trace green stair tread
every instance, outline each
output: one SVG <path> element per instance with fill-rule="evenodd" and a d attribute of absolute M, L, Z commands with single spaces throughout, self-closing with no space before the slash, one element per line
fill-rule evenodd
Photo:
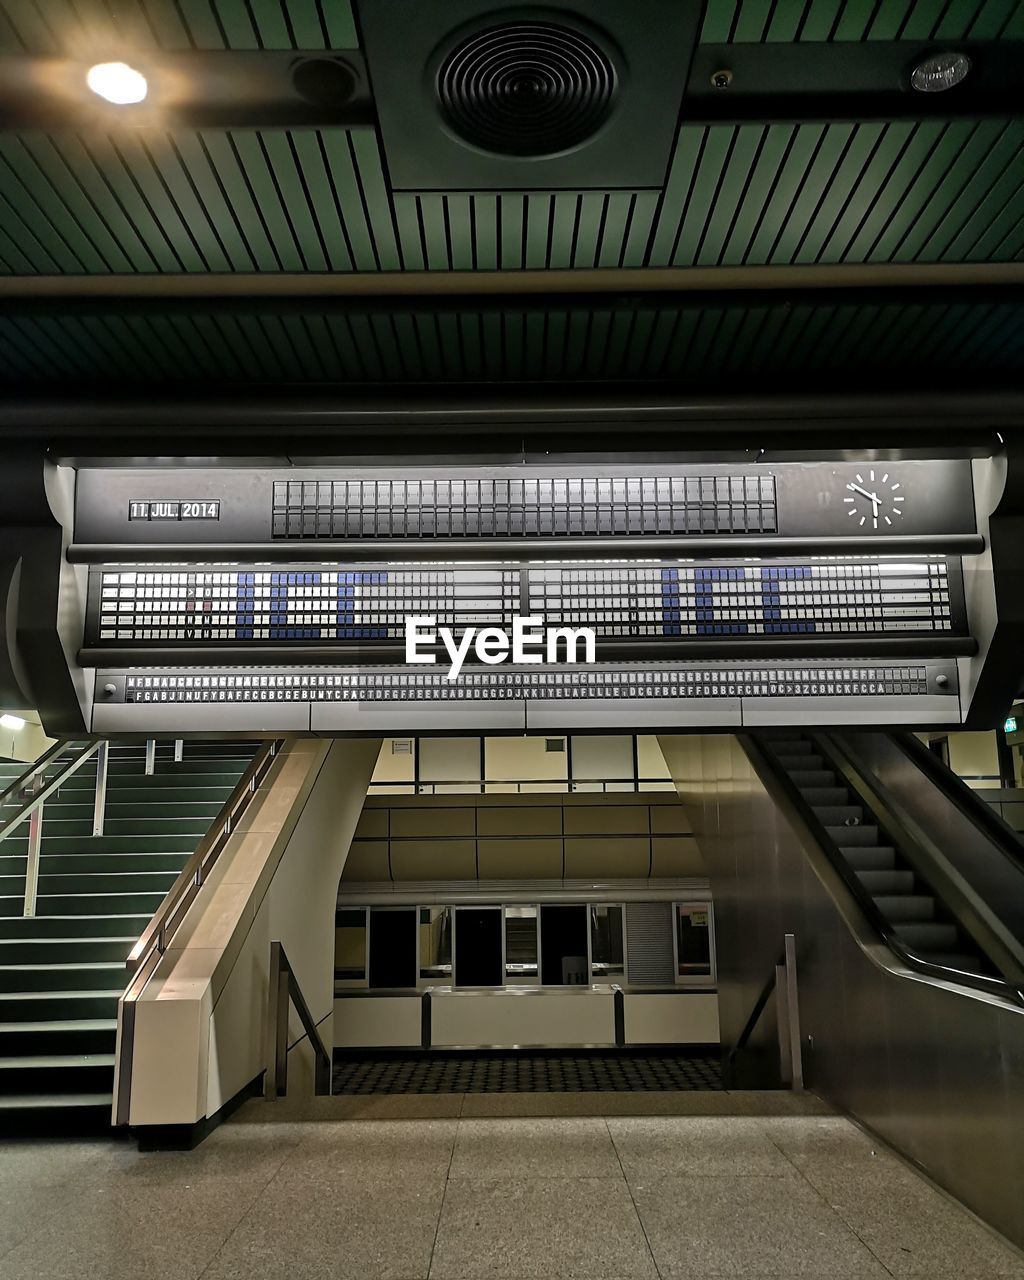
<path fill-rule="evenodd" d="M 12 1033 L 36 1033 L 55 1031 L 107 1031 L 116 1029 L 117 1019 L 65 1019 L 36 1021 L 0 1022 L 0 1035 Z"/>
<path fill-rule="evenodd" d="M 110 1107 L 113 1102 L 113 1092 L 105 1093 L 59 1094 L 28 1094 L 0 1096 L 0 1110 L 26 1110 L 37 1109 Z"/>
<path fill-rule="evenodd" d="M 111 1053 L 81 1054 L 62 1054 L 28 1055 L 20 1057 L 0 1057 L 0 1072 L 10 1069 L 21 1070 L 25 1069 L 38 1070 L 61 1069 L 77 1067 L 113 1067 L 115 1063 L 115 1055 Z"/>
<path fill-rule="evenodd" d="M 90 970 L 105 969 L 113 971 L 123 972 L 125 968 L 124 961 L 80 961 L 76 962 L 57 962 L 50 964 L 40 963 L 0 964 L 0 971 L 7 972 L 21 972 L 32 973 L 40 971 L 51 972 L 65 970 L 71 973 L 83 970 Z"/>
<path fill-rule="evenodd" d="M 125 989 L 119 987 L 115 989 L 81 989 L 8 992 L 0 993 L 0 999 L 7 1001 L 23 1000 L 27 1002 L 45 1000 L 78 999 L 87 1000 L 107 998 L 121 999 Z M 124 965 L 115 965 L 114 968 L 123 969 Z"/>

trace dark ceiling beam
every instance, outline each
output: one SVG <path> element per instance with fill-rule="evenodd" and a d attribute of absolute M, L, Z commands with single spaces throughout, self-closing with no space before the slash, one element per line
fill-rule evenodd
<path fill-rule="evenodd" d="M 102 303 L 107 311 L 134 303 L 280 302 L 298 300 L 318 303 L 428 300 L 447 305 L 470 305 L 481 300 L 541 298 L 550 306 L 555 298 L 714 296 L 720 294 L 782 294 L 855 291 L 870 292 L 984 289 L 988 291 L 1016 290 L 1024 286 L 1024 263 L 971 263 L 867 264 L 620 269 L 399 272 L 353 273 L 168 274 L 0 277 L 0 304 L 8 314 L 22 305 Z"/>

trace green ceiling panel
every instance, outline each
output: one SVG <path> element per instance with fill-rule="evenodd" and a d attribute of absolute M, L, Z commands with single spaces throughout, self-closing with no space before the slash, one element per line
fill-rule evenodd
<path fill-rule="evenodd" d="M 1024 30 L 1024 0 L 710 0 L 702 29 L 701 40 L 710 44 L 755 42 L 909 40 L 967 40 L 1020 39 Z"/>
<path fill-rule="evenodd" d="M 116 0 L 0 0 L 0 52 L 77 57 L 93 56 L 101 49 L 159 49 L 172 50 L 356 48 L 358 43 L 350 0 Z"/>
<path fill-rule="evenodd" d="M 941 386 L 953 378 L 1018 377 L 1024 368 L 1024 306 L 993 302 L 780 302 L 646 306 L 629 309 L 537 308 L 514 311 L 351 313 L 328 312 L 167 314 L 0 317 L 0 377 L 9 386 L 118 385 L 303 384 L 353 385 L 455 381 L 596 380 L 671 381 L 705 389 L 772 384 L 783 379 L 819 384 L 856 384 L 890 375 L 906 385 L 919 378 Z"/>
<path fill-rule="evenodd" d="M 88 136 L 0 133 L 0 272 L 8 274 L 331 272 L 841 263 L 1011 261 L 1024 258 L 1024 120 L 683 126 L 664 191 L 390 194 L 373 130 L 153 131 Z"/>

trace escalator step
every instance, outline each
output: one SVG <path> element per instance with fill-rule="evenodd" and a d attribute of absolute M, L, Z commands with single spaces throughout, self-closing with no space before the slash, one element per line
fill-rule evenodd
<path fill-rule="evenodd" d="M 922 952 L 947 951 L 956 947 L 959 936 L 958 929 L 954 923 L 930 922 L 917 922 L 895 923 L 895 931 L 898 937 L 910 947 Z"/>
<path fill-rule="evenodd" d="M 827 827 L 844 826 L 858 827 L 864 823 L 865 815 L 863 807 L 859 805 L 841 802 L 837 804 L 817 805 L 812 806 L 815 814 L 820 822 Z"/>
<path fill-rule="evenodd" d="M 858 872 L 877 871 L 894 871 L 896 867 L 896 854 L 894 848 L 887 846 L 857 847 L 846 846 L 840 842 L 840 851 L 851 868 Z"/>
<path fill-rule="evenodd" d="M 915 879 L 913 873 L 908 870 L 862 870 L 858 869 L 854 872 L 864 888 L 872 895 L 889 895 L 912 894 L 915 887 Z"/>
<path fill-rule="evenodd" d="M 850 848 L 873 847 L 878 846 L 879 830 L 875 824 L 862 824 L 858 826 L 827 825 L 826 829 L 831 838 L 845 851 Z"/>
<path fill-rule="evenodd" d="M 930 921 L 934 919 L 935 911 L 935 898 L 921 894 L 903 894 L 901 895 L 872 895 L 876 906 L 886 919 L 893 923 Z"/>

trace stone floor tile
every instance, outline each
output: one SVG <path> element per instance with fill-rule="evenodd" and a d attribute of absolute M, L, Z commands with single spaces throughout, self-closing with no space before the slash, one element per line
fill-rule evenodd
<path fill-rule="evenodd" d="M 794 1166 L 770 1139 L 761 1120 L 747 1117 L 641 1117 L 607 1119 L 607 1125 L 626 1176 L 630 1181 L 683 1174 L 796 1177 Z"/>
<path fill-rule="evenodd" d="M 656 1280 L 657 1273 L 625 1184 L 621 1177 L 614 1179 L 461 1180 L 448 1182 L 430 1273 L 431 1280 L 559 1280 L 566 1277 L 642 1280 Z"/>
<path fill-rule="evenodd" d="M 794 1280 L 798 1277 L 834 1280 L 886 1280 L 888 1273 L 849 1229 L 802 1178 L 689 1176 L 646 1179 L 631 1184 L 632 1192 L 661 1276 L 668 1280 L 691 1280 L 695 1277 L 767 1276 L 777 1274 Z"/>
<path fill-rule="evenodd" d="M 865 1161 L 840 1163 L 826 1154 L 800 1159 L 800 1172 L 895 1276 L 926 1276 L 929 1280 L 968 1277 L 972 1280 L 987 1280 L 991 1277 L 1014 1277 L 1024 1280 L 1024 1258 L 956 1203 L 895 1157 L 876 1164 Z"/>
<path fill-rule="evenodd" d="M 464 1119 L 460 1121 L 449 1177 L 482 1179 L 511 1178 L 529 1179 L 544 1177 L 566 1178 L 621 1177 L 621 1169 L 604 1120 L 599 1118 L 562 1118 L 519 1119 L 513 1122 L 500 1119 Z"/>
<path fill-rule="evenodd" d="M 423 1280 L 427 1276 L 444 1190 L 444 1178 L 412 1178 L 362 1182 L 351 1177 L 341 1186 L 289 1181 L 282 1176 L 268 1186 L 205 1272 L 202 1280 L 350 1280 Z"/>
<path fill-rule="evenodd" d="M 459 1122 L 455 1120 L 407 1120 L 403 1121 L 348 1121 L 306 1126 L 305 1132 L 281 1169 L 281 1180 L 308 1179 L 385 1179 L 391 1177 L 445 1177 L 451 1162 Z"/>
<path fill-rule="evenodd" d="M 258 1189 L 232 1179 L 170 1185 L 150 1184 L 135 1189 L 123 1183 L 87 1187 L 64 1207 L 56 1220 L 42 1223 L 37 1231 L 3 1258 L 1 1271 L 5 1280 L 135 1280 L 157 1275 L 162 1280 L 196 1280 L 249 1208 Z"/>

